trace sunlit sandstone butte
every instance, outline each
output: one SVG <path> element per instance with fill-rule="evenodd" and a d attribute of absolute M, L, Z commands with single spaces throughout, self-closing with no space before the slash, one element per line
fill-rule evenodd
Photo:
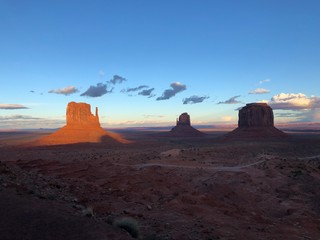
<path fill-rule="evenodd" d="M 195 137 L 204 136 L 204 133 L 203 133 L 196 129 L 191 126 L 190 115 L 187 113 L 182 113 L 179 117 L 176 122 L 176 126 L 175 127 L 171 129 L 170 134 L 171 136 L 178 137 Z"/>
<path fill-rule="evenodd" d="M 110 140 L 114 140 L 121 143 L 127 143 L 130 142 L 123 138 L 118 134 L 112 133 L 103 129 L 100 125 L 98 112 L 98 108 L 96 107 L 94 116 L 91 112 L 91 108 L 90 104 L 82 103 L 70 102 L 67 107 L 66 114 L 66 125 L 57 131 L 47 136 L 42 138 L 35 142 L 36 145 L 49 145 L 68 144 L 86 142 L 100 142 Z"/>
<path fill-rule="evenodd" d="M 287 136 L 285 133 L 275 127 L 274 126 L 274 118 L 273 111 L 271 107 L 265 103 L 249 103 L 244 107 L 239 110 L 238 128 L 234 130 L 226 135 L 227 138 L 255 138 L 259 139 L 270 138 L 282 138 Z"/>

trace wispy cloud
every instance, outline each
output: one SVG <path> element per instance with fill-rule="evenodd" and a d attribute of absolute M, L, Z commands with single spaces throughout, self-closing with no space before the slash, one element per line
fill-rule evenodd
<path fill-rule="evenodd" d="M 104 77 L 106 73 L 105 72 L 104 70 L 100 70 L 99 72 L 99 76 L 102 77 Z"/>
<path fill-rule="evenodd" d="M 193 96 L 183 99 L 183 104 L 194 104 L 203 102 L 204 100 L 209 98 L 208 96 L 204 96 L 200 97 L 200 96 L 193 95 Z"/>
<path fill-rule="evenodd" d="M 80 96 L 95 97 L 99 97 L 107 93 L 111 93 L 113 90 L 113 88 L 110 90 L 107 89 L 107 84 L 99 83 L 95 86 L 91 85 L 85 92 L 80 95 Z"/>
<path fill-rule="evenodd" d="M 166 116 L 160 115 L 143 115 L 144 118 L 163 118 Z"/>
<path fill-rule="evenodd" d="M 52 93 L 66 95 L 66 96 L 77 92 L 79 91 L 76 87 L 72 86 L 68 86 L 64 88 L 55 89 L 48 91 L 48 93 Z"/>
<path fill-rule="evenodd" d="M 9 116 L 0 116 L 0 121 L 13 120 L 31 120 L 40 119 L 42 118 L 35 117 L 24 115 L 11 115 Z"/>
<path fill-rule="evenodd" d="M 126 78 L 122 77 L 118 75 L 114 75 L 112 79 L 107 82 L 112 84 L 114 84 L 112 85 L 123 83 L 121 82 L 127 81 Z"/>
<path fill-rule="evenodd" d="M 257 89 L 250 91 L 249 94 L 263 94 L 271 92 L 270 91 L 270 90 L 262 88 L 257 88 Z"/>
<path fill-rule="evenodd" d="M 219 104 L 236 104 L 241 103 L 241 102 L 237 100 L 235 100 L 241 96 L 239 95 L 232 97 L 229 99 L 225 101 L 221 101 L 217 103 Z"/>
<path fill-rule="evenodd" d="M 156 100 L 158 101 L 161 100 L 165 100 L 169 99 L 174 96 L 178 93 L 183 91 L 186 90 L 186 85 L 183 84 L 179 82 L 175 82 L 170 85 L 171 87 L 171 89 L 167 89 L 163 92 L 162 96 L 157 98 Z"/>
<path fill-rule="evenodd" d="M 154 88 L 149 88 L 151 89 L 146 89 L 139 92 L 138 95 L 146 96 L 150 97 L 154 97 L 155 95 L 151 93 L 154 91 Z"/>
<path fill-rule="evenodd" d="M 122 89 L 121 91 L 122 93 L 126 93 L 135 92 L 145 88 L 149 88 L 148 87 L 147 85 L 140 85 L 140 86 L 132 88 Z"/>
<path fill-rule="evenodd" d="M 25 106 L 20 104 L 0 104 L 0 109 L 7 110 L 23 109 L 27 109 L 29 108 Z"/>
<path fill-rule="evenodd" d="M 259 84 L 264 84 L 262 83 L 270 82 L 272 80 L 270 79 L 266 79 L 259 81 Z"/>

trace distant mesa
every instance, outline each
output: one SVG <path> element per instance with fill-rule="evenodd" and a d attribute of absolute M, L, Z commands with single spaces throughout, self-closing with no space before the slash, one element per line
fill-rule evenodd
<path fill-rule="evenodd" d="M 271 107 L 265 103 L 249 103 L 244 107 L 239 110 L 238 128 L 237 128 L 226 135 L 226 138 L 232 139 L 233 138 L 237 139 L 238 138 L 253 138 L 257 139 L 274 138 L 279 138 L 288 137 L 285 133 L 275 127 L 274 126 L 274 118 L 273 111 Z"/>
<path fill-rule="evenodd" d="M 170 132 L 168 133 L 172 136 L 177 137 L 200 137 L 205 135 L 205 134 L 196 129 L 191 126 L 190 115 L 187 114 L 189 113 L 182 113 L 179 117 L 176 122 L 176 126 L 172 128 Z"/>
<path fill-rule="evenodd" d="M 51 134 L 36 141 L 33 145 L 52 145 L 69 144 L 85 142 L 100 142 L 108 140 L 114 140 L 121 143 L 129 143 L 129 141 L 125 139 L 118 134 L 107 131 L 103 129 L 100 125 L 98 112 L 98 108 L 96 108 L 94 116 L 91 112 L 91 108 L 90 104 L 82 103 L 71 102 L 67 104 L 66 117 L 66 125 L 57 131 Z"/>

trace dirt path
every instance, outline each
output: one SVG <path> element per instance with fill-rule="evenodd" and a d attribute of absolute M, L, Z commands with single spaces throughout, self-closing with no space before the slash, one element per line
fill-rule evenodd
<path fill-rule="evenodd" d="M 261 160 L 256 162 L 248 164 L 235 166 L 230 167 L 226 166 L 216 166 L 216 167 L 200 165 L 190 166 L 173 164 L 159 163 L 153 163 L 137 164 L 133 165 L 123 164 L 114 164 L 119 166 L 134 167 L 140 169 L 148 167 L 152 167 L 156 166 L 170 168 L 190 169 L 202 169 L 220 171 L 232 171 L 237 172 L 235 171 L 240 171 L 244 168 L 247 168 L 252 166 L 257 165 L 266 161 L 267 160 Z"/>

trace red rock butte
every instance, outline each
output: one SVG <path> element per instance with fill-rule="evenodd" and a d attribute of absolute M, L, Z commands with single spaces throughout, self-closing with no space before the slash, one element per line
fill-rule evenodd
<path fill-rule="evenodd" d="M 67 106 L 66 115 L 66 125 L 57 131 L 34 142 L 33 145 L 50 145 L 71 144 L 85 142 L 103 142 L 109 140 L 114 140 L 121 143 L 129 143 L 129 141 L 123 138 L 121 135 L 107 131 L 100 126 L 98 111 L 98 108 L 96 107 L 94 116 L 91 112 L 91 108 L 90 104 L 84 103 L 69 102 Z"/>
<path fill-rule="evenodd" d="M 176 122 L 176 126 L 169 132 L 171 136 L 176 137 L 200 137 L 205 135 L 205 134 L 196 129 L 191 126 L 190 115 L 187 114 L 189 113 L 182 113 L 179 117 Z"/>
<path fill-rule="evenodd" d="M 226 139 L 241 139 L 246 138 L 257 139 L 276 138 L 280 138 L 287 137 L 287 134 L 278 129 L 274 125 L 274 118 L 273 111 L 271 107 L 265 103 L 249 103 L 244 107 L 239 110 L 238 128 L 237 128 L 226 135 Z"/>

